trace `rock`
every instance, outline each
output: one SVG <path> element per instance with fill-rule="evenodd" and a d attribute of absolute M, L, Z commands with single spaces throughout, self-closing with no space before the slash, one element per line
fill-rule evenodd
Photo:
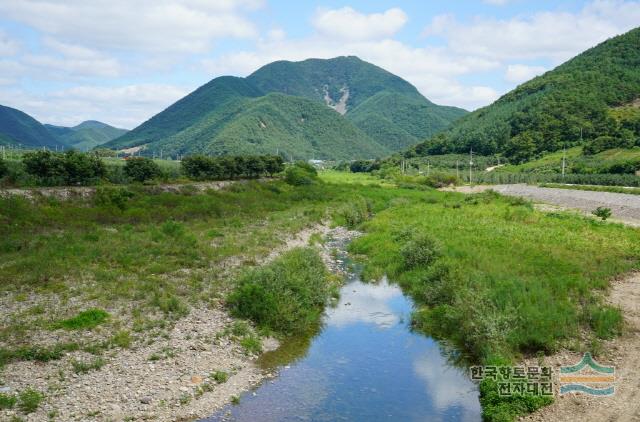
<path fill-rule="evenodd" d="M 191 383 L 195 384 L 199 384 L 203 382 L 203 377 L 198 375 L 193 375 L 191 378 Z"/>
<path fill-rule="evenodd" d="M 147 396 L 140 398 L 140 402 L 143 404 L 150 404 L 151 402 L 151 398 Z"/>

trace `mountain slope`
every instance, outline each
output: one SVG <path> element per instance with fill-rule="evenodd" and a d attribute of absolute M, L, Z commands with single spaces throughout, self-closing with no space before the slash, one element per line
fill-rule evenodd
<path fill-rule="evenodd" d="M 616 142 L 633 144 L 633 137 L 640 138 L 640 133 L 629 128 L 625 121 L 611 115 L 614 107 L 630 103 L 640 97 L 640 27 L 623 35 L 610 39 L 572 59 L 547 73 L 521 85 L 492 104 L 463 117 L 442 134 L 436 136 L 412 150 L 419 155 L 452 152 L 466 152 L 471 148 L 482 154 L 501 153 L 517 162 L 522 162 L 544 153 L 584 143 L 594 142 L 603 137 L 612 138 L 612 147 L 619 146 Z"/>
<path fill-rule="evenodd" d="M 89 150 L 106 143 L 127 133 L 127 130 L 116 128 L 104 123 L 96 121 L 86 121 L 74 127 L 64 127 L 45 124 L 44 126 L 61 142 L 71 147 L 81 150 Z"/>
<path fill-rule="evenodd" d="M 384 154 L 403 149 L 446 127 L 466 111 L 460 109 L 435 105 L 422 96 L 411 84 L 385 70 L 354 57 L 339 57 L 327 60 L 312 59 L 301 62 L 276 62 L 263 67 L 245 79 L 227 76 L 214 79 L 125 135 L 106 144 L 110 148 L 127 148 L 144 145 L 143 155 L 162 151 L 166 154 L 185 154 L 195 152 L 222 154 L 282 152 L 298 158 L 350 159 L 379 157 Z M 266 124 L 267 120 L 272 122 L 265 127 L 256 127 L 256 121 Z"/>
<path fill-rule="evenodd" d="M 205 115 L 224 105 L 228 102 L 240 98 L 253 98 L 263 95 L 261 91 L 243 78 L 225 76 L 214 79 L 180 100 L 123 136 L 105 145 L 110 148 L 119 148 L 136 146 L 156 142 L 174 135 L 197 123 Z"/>
<path fill-rule="evenodd" d="M 24 146 L 35 147 L 40 147 L 44 146 L 51 147 L 61 147 L 63 144 L 51 133 L 47 129 L 47 128 L 35 119 L 22 111 L 12 108 L 0 105 L 0 144 L 20 144 Z"/>
<path fill-rule="evenodd" d="M 257 98 L 239 97 L 226 103 L 224 107 L 219 107 L 210 112 L 189 128 L 163 140 L 147 145 L 147 153 L 159 153 L 161 149 L 165 155 L 171 155 L 188 153 L 201 153 L 218 155 L 233 154 L 266 154 L 278 152 L 288 158 L 301 159 L 315 158 L 320 159 L 350 159 L 354 157 L 375 158 L 391 152 L 369 138 L 366 134 L 325 106 L 306 99 L 275 93 Z"/>
<path fill-rule="evenodd" d="M 326 104 L 347 117 L 379 143 L 393 150 L 405 148 L 447 127 L 451 122 L 464 115 L 466 111 L 453 107 L 444 107 L 434 104 L 421 95 L 414 86 L 401 78 L 374 65 L 363 61 L 356 57 L 339 57 L 332 59 L 310 59 L 299 62 L 279 61 L 264 66 L 246 78 L 265 92 L 278 92 L 307 98 Z"/>

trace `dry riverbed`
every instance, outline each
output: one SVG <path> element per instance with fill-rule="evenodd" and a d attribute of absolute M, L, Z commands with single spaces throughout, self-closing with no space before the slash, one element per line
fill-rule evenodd
<path fill-rule="evenodd" d="M 28 421 L 62 420 L 67 421 L 91 421 L 153 420 L 159 421 L 189 420 L 209 415 L 241 393 L 248 390 L 273 374 L 263 372 L 255 364 L 256 355 L 248 353 L 230 333 L 237 322 L 226 313 L 223 303 L 219 302 L 208 306 L 203 305 L 190 309 L 188 314 L 171 325 L 157 336 L 150 334 L 141 341 L 136 340 L 129 349 L 110 349 L 98 358 L 86 352 L 80 351 L 67 353 L 63 358 L 45 363 L 33 362 L 8 363 L 0 374 L 0 391 L 12 393 L 31 388 L 43 392 L 46 398 L 35 413 L 25 415 L 15 409 L 0 411 L 0 419 L 8 420 L 17 415 Z M 303 230 L 259 261 L 268 262 L 287 250 L 295 247 L 309 245 L 316 237 L 351 238 L 356 234 L 341 228 L 331 229 L 326 225 L 317 225 Z M 36 294 L 18 301 L 10 293 L 0 299 L 4 317 L 0 317 L 2 325 L 11 317 L 33 308 L 60 305 L 40 297 Z M 88 340 L 101 335 L 99 328 L 84 334 L 69 334 L 60 330 L 39 332 L 36 337 L 39 345 L 55 344 L 79 335 Z M 329 270 L 336 271 L 337 265 L 328 246 L 315 242 Z M 278 340 L 262 337 L 263 352 L 277 348 Z M 89 371 L 78 370 L 78 362 L 90 363 L 100 359 L 100 366 Z M 240 266 L 243 259 L 226 261 L 224 271 L 233 271 L 233 266 Z M 118 309 L 109 309 L 110 313 L 117 314 Z"/>

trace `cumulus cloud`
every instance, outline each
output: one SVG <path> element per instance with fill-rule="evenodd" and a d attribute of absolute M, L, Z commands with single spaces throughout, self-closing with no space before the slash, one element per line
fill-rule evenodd
<path fill-rule="evenodd" d="M 402 10 L 398 8 L 392 8 L 382 13 L 364 14 L 357 11 L 350 7 L 345 7 L 340 9 L 326 10 L 318 10 L 313 21 L 314 27 L 324 36 L 350 40 L 367 40 L 380 39 L 392 36 L 394 34 L 404 26 L 408 19 L 406 13 Z"/>
<path fill-rule="evenodd" d="M 445 38 L 450 49 L 456 53 L 474 55 L 497 60 L 507 60 L 547 58 L 555 62 L 561 62 L 613 36 L 634 28 L 640 21 L 640 2 L 616 0 L 597 0 L 590 3 L 577 13 L 561 12 L 542 12 L 527 16 L 518 16 L 511 19 L 500 20 L 482 17 L 477 17 L 471 22 L 460 22 L 451 15 L 435 16 L 425 32 L 428 35 L 437 35 Z"/>
<path fill-rule="evenodd" d="M 18 52 L 19 48 L 19 43 L 15 40 L 9 37 L 4 31 L 0 29 L 0 56 L 8 56 L 13 55 Z"/>
<path fill-rule="evenodd" d="M 508 65 L 505 74 L 505 79 L 510 82 L 515 83 L 521 83 L 531 79 L 536 76 L 540 75 L 546 71 L 545 67 L 541 66 L 531 66 L 520 64 L 514 64 L 512 65 Z"/>
<path fill-rule="evenodd" d="M 201 53 L 210 49 L 214 40 L 225 37 L 248 38 L 255 37 L 257 32 L 252 22 L 245 18 L 241 12 L 259 7 L 263 1 L 251 0 L 230 0 L 216 1 L 194 0 L 142 0 L 135 2 L 135 6 L 128 0 L 69 0 L 62 2 L 51 0 L 19 0 L 0 2 L 0 12 L 4 17 L 22 22 L 46 34 L 68 42 L 80 42 L 93 48 L 104 48 L 118 50 L 135 50 L 147 52 Z"/>
<path fill-rule="evenodd" d="M 156 84 L 135 84 L 112 87 L 82 85 L 43 94 L 36 95 L 20 90 L 0 89 L 0 103 L 23 110 L 42 122 L 63 125 L 72 126 L 86 120 L 95 119 L 123 128 L 133 128 L 184 96 L 191 90 L 180 86 Z"/>

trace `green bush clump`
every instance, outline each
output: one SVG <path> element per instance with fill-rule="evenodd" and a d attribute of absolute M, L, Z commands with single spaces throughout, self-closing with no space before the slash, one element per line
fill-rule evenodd
<path fill-rule="evenodd" d="M 612 213 L 610 208 L 602 207 L 598 207 L 597 209 L 592 212 L 592 214 L 599 218 L 603 221 L 607 220 L 611 215 Z"/>
<path fill-rule="evenodd" d="M 72 150 L 63 154 L 55 153 L 48 151 L 36 151 L 25 153 L 23 157 L 22 162 L 26 172 L 38 179 L 39 184 L 48 185 L 86 185 L 94 183 L 105 176 L 107 172 L 106 167 L 100 158 L 91 154 L 85 154 Z"/>
<path fill-rule="evenodd" d="M 526 394 L 515 394 L 511 396 L 500 396 L 498 384 L 495 380 L 489 379 L 484 379 L 480 384 L 480 400 L 482 408 L 482 417 L 484 421 L 491 422 L 510 422 L 516 420 L 519 416 L 531 413 L 540 408 L 553 403 L 553 398 L 548 396 L 542 396 Z"/>
<path fill-rule="evenodd" d="M 318 178 L 317 170 L 311 165 L 305 162 L 298 162 L 291 166 L 287 167 L 285 171 L 285 182 L 293 186 L 297 186 L 308 185 L 312 184 L 316 182 Z"/>
<path fill-rule="evenodd" d="M 141 183 L 147 181 L 157 178 L 162 174 L 161 170 L 157 163 L 148 158 L 141 157 L 129 158 L 124 167 L 124 173 L 130 180 Z"/>
<path fill-rule="evenodd" d="M 248 272 L 239 280 L 235 289 L 228 298 L 228 305 L 234 315 L 252 320 L 259 326 L 285 334 L 303 332 L 318 321 L 325 306 L 334 289 L 328 281 L 328 274 L 318 252 L 310 248 L 296 248 L 284 254 L 273 262 Z"/>
<path fill-rule="evenodd" d="M 2 393 L 0 393 L 0 410 L 11 409 L 16 405 L 17 399 L 14 395 Z"/>
<path fill-rule="evenodd" d="M 426 234 L 419 234 L 404 245 L 400 251 L 405 269 L 413 269 L 422 266 L 427 266 L 433 263 L 440 255 L 440 247 L 438 242 L 432 237 Z"/>
<path fill-rule="evenodd" d="M 116 187 L 97 187 L 94 199 L 96 205 L 104 207 L 113 207 L 123 211 L 127 208 L 129 200 L 135 195 L 130 191 L 128 189 Z"/>
<path fill-rule="evenodd" d="M 22 412 L 27 413 L 32 413 L 37 409 L 44 398 L 43 394 L 35 390 L 29 388 L 24 390 L 18 394 L 18 407 Z"/>
<path fill-rule="evenodd" d="M 450 174 L 442 172 L 435 172 L 425 177 L 424 183 L 428 186 L 435 188 L 440 188 L 448 186 L 461 184 L 459 178 L 454 174 Z"/>
<path fill-rule="evenodd" d="M 70 330 L 92 329 L 106 321 L 110 314 L 101 309 L 92 308 L 85 311 L 79 312 L 76 316 L 59 322 L 53 325 L 56 328 L 62 328 Z"/>
<path fill-rule="evenodd" d="M 344 224 L 349 228 L 355 228 L 359 224 L 365 221 L 369 218 L 371 211 L 371 206 L 362 196 L 357 196 L 351 200 L 341 208 L 339 213 L 344 219 Z"/>
<path fill-rule="evenodd" d="M 274 174 L 279 173 L 284 169 L 284 164 L 281 157 L 272 155 L 256 156 L 232 156 L 210 157 L 199 155 L 195 155 L 184 158 L 181 163 L 182 169 L 185 175 L 190 178 L 196 180 L 219 180 L 227 178 L 233 179 L 240 177 L 259 177 L 265 175 L 272 177 Z"/>

